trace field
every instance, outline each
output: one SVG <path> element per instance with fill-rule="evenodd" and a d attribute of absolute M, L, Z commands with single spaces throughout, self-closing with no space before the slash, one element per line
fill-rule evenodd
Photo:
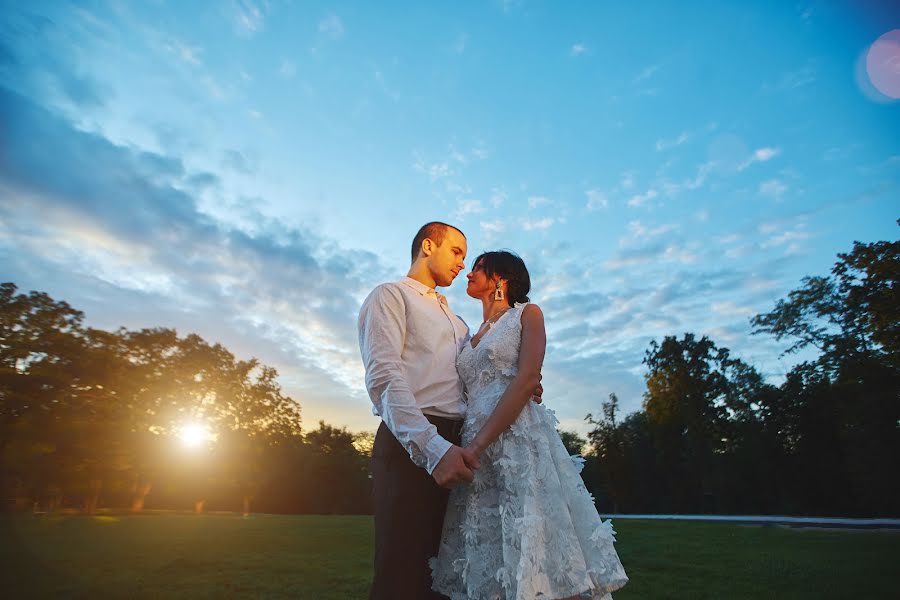
<path fill-rule="evenodd" d="M 248 518 L 226 515 L 153 514 L 141 516 L 17 516 L 4 518 L 0 550 L 5 597 L 67 597 L 218 598 L 225 597 L 340 599 L 366 598 L 371 572 L 372 520 L 363 516 L 253 516 Z M 894 598 L 900 583 L 896 568 L 900 560 L 900 531 L 826 531 L 710 523 L 631 521 L 616 521 L 619 553 L 632 580 L 615 600 L 669 598 L 682 600 L 688 598 L 802 598 Z"/>

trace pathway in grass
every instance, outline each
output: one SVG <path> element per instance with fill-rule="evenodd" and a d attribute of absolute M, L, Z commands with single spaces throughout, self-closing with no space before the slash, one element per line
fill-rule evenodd
<path fill-rule="evenodd" d="M 18 516 L 6 520 L 0 550 L 4 574 L 3 589 L 35 596 L 96 597 L 100 596 L 210 598 L 227 596 L 282 597 L 343 600 L 366 597 L 371 574 L 372 550 L 372 520 L 362 516 L 268 516 L 170 515 L 63 517 Z M 711 523 L 630 521 L 617 521 L 619 553 L 632 580 L 615 600 L 642 599 L 749 598 L 893 598 L 900 583 L 893 570 L 900 557 L 900 533 L 893 531 L 821 531 Z"/>

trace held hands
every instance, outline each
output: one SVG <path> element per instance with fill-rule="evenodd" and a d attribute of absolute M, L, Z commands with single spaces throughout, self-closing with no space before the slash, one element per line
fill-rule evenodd
<path fill-rule="evenodd" d="M 542 404 L 542 399 L 543 389 L 542 384 L 538 383 L 531 397 L 531 400 L 538 404 Z"/>
<path fill-rule="evenodd" d="M 446 488 L 451 488 L 460 484 L 472 482 L 474 478 L 473 471 L 481 465 L 478 458 L 471 449 L 452 445 L 443 456 L 433 471 L 432 476 L 439 485 Z"/>

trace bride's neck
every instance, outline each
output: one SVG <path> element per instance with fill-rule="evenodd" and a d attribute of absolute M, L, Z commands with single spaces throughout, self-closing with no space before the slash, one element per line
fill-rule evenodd
<path fill-rule="evenodd" d="M 482 298 L 483 308 L 483 321 L 487 321 L 502 312 L 509 308 L 509 304 L 504 300 L 493 300 L 493 292 L 488 297 Z"/>

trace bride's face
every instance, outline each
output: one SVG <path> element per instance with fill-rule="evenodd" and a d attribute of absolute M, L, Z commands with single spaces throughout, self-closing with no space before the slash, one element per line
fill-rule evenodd
<path fill-rule="evenodd" d="M 466 292 L 470 297 L 477 298 L 481 298 L 487 293 L 493 292 L 497 283 L 493 280 L 488 278 L 484 271 L 480 261 L 474 265 L 467 277 L 468 282 Z"/>

